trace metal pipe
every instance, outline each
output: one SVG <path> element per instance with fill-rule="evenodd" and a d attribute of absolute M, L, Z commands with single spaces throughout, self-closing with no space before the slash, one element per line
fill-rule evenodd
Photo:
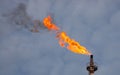
<path fill-rule="evenodd" d="M 89 75 L 94 75 L 94 72 L 97 71 L 97 66 L 94 64 L 93 55 L 90 55 L 90 60 L 89 64 L 86 69 L 89 71 Z"/>

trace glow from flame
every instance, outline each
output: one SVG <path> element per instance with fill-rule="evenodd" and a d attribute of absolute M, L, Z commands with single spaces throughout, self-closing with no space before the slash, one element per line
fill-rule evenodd
<path fill-rule="evenodd" d="M 83 46 L 82 46 L 76 41 L 75 40 L 70 38 L 66 33 L 67 32 L 62 31 L 61 32 L 59 27 L 57 27 L 53 22 L 52 24 L 52 19 L 49 15 L 48 17 L 45 17 L 43 21 L 43 23 L 45 26 L 46 27 L 50 30 L 53 30 L 58 32 L 56 35 L 57 39 L 58 38 L 60 46 L 63 47 L 65 47 L 69 50 L 75 53 L 80 54 L 91 55 L 91 53 Z"/>

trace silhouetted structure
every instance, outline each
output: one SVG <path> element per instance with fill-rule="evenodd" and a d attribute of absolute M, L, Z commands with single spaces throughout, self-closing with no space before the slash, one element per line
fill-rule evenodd
<path fill-rule="evenodd" d="M 89 65 L 85 68 L 89 71 L 89 75 L 94 75 L 94 72 L 97 71 L 98 68 L 94 63 L 93 59 L 93 55 L 90 55 L 90 60 Z"/>

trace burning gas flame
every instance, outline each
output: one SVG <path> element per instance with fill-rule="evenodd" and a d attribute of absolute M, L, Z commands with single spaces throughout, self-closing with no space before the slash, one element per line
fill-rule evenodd
<path fill-rule="evenodd" d="M 43 23 L 45 26 L 46 27 L 50 30 L 54 30 L 58 31 L 59 29 L 56 25 L 52 23 L 52 19 L 49 15 L 48 17 L 44 18 Z"/>
<path fill-rule="evenodd" d="M 70 38 L 66 33 L 67 32 L 62 31 L 61 32 L 59 27 L 57 27 L 53 22 L 52 24 L 52 19 L 49 15 L 47 18 L 46 16 L 43 20 L 43 23 L 45 26 L 46 27 L 50 30 L 58 31 L 57 32 L 56 37 L 58 38 L 60 46 L 63 47 L 65 47 L 69 50 L 75 53 L 80 54 L 91 55 L 91 54 L 85 47 L 80 45 L 78 42 L 73 39 Z"/>

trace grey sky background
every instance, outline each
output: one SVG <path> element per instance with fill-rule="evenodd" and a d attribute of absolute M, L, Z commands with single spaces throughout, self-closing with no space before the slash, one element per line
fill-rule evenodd
<path fill-rule="evenodd" d="M 120 35 L 120 0 L 0 0 L 0 75 L 88 75 L 88 72 L 86 70 L 86 65 L 89 61 L 89 57 L 88 56 L 75 54 L 66 49 L 59 46 L 58 41 L 55 37 L 55 34 L 51 31 L 49 32 L 45 29 L 39 31 L 41 32 L 37 33 L 33 33 L 31 32 L 26 28 L 22 28 L 21 26 L 23 25 L 17 25 L 9 23 L 8 20 L 11 20 L 6 16 L 4 16 L 4 14 L 8 14 L 14 10 L 19 4 L 20 3 L 24 3 L 27 7 L 26 11 L 29 16 L 32 17 L 32 20 L 38 19 L 42 22 L 43 18 L 52 13 L 54 17 L 54 21 L 62 30 L 66 31 L 69 36 L 77 41 L 82 45 L 86 47 L 89 51 L 93 53 L 95 61 L 97 62 L 99 70 L 94 74 L 98 75 L 116 75 L 120 74 L 120 49 L 120 39 L 119 41 Z"/>

